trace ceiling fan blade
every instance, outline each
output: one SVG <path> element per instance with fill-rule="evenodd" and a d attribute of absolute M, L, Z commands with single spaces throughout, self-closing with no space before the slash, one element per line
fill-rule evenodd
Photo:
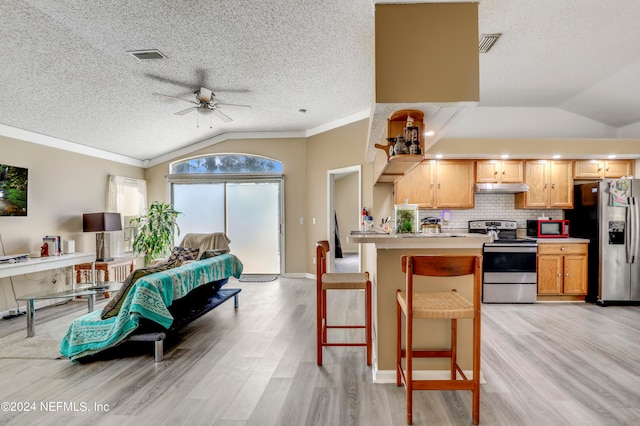
<path fill-rule="evenodd" d="M 184 115 L 190 112 L 198 109 L 200 107 L 195 106 L 193 107 L 191 107 L 184 110 L 179 111 L 173 114 L 178 115 Z"/>
<path fill-rule="evenodd" d="M 199 98 L 202 103 L 206 104 L 210 102 L 211 102 L 213 94 L 211 90 L 204 87 L 201 87 L 199 93 Z"/>
<path fill-rule="evenodd" d="M 149 73 L 145 73 L 145 76 L 160 82 L 182 87 L 191 90 L 193 90 L 193 86 L 194 86 L 192 82 L 188 82 L 171 79 L 166 77 L 154 74 Z"/>
<path fill-rule="evenodd" d="M 216 102 L 215 107 L 228 108 L 245 108 L 252 109 L 252 107 L 248 105 L 234 104 L 227 104 L 221 103 L 217 103 Z"/>
<path fill-rule="evenodd" d="M 211 109 L 211 110 L 215 116 L 216 115 L 220 120 L 225 122 L 229 122 L 233 121 L 230 117 L 220 111 L 221 110 L 215 109 Z"/>
<path fill-rule="evenodd" d="M 159 93 L 153 93 L 154 97 L 155 96 L 163 97 L 176 100 L 179 100 L 191 103 L 198 105 L 198 103 L 194 101 L 181 98 L 163 94 Z"/>

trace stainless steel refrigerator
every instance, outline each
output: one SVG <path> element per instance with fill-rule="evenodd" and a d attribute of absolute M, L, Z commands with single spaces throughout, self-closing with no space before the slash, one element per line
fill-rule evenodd
<path fill-rule="evenodd" d="M 640 225 L 638 204 L 640 203 L 640 179 L 622 180 L 605 179 L 606 181 L 575 185 L 574 190 L 574 209 L 565 211 L 565 218 L 570 220 L 570 233 L 572 237 L 586 238 L 590 240 L 588 255 L 588 293 L 585 301 L 602 305 L 613 304 L 636 304 L 640 303 Z"/>

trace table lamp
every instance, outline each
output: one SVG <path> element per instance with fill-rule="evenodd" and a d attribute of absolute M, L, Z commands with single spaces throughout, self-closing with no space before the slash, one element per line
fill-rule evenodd
<path fill-rule="evenodd" d="M 113 257 L 107 257 L 108 254 L 105 249 L 105 244 L 104 233 L 110 231 L 117 231 L 122 230 L 121 219 L 120 213 L 112 213 L 105 212 L 101 213 L 95 213 L 83 214 L 83 232 L 96 232 L 96 261 L 104 262 L 113 260 Z"/>

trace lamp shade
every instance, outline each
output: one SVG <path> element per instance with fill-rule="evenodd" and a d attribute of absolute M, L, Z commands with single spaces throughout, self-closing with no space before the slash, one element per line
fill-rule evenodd
<path fill-rule="evenodd" d="M 122 230 L 121 219 L 120 213 L 114 213 L 105 212 L 101 213 L 95 213 L 83 214 L 83 232 L 94 232 L 117 231 Z"/>

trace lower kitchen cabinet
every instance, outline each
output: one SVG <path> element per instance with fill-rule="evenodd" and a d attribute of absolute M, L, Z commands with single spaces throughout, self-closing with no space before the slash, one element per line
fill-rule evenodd
<path fill-rule="evenodd" d="M 587 244 L 583 243 L 538 243 L 538 295 L 567 296 L 565 295 L 582 296 L 586 295 L 587 291 L 588 264 L 587 259 Z"/>

